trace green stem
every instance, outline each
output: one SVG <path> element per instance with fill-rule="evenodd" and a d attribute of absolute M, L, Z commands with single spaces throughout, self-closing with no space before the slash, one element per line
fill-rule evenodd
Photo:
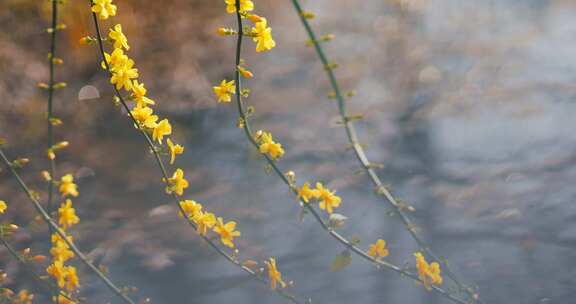
<path fill-rule="evenodd" d="M 11 164 L 1 148 L 0 149 L 0 158 L 7 168 L 15 178 L 21 188 L 26 194 L 32 202 L 34 207 L 44 220 L 61 238 L 82 262 L 105 283 L 105 285 L 125 302 L 131 304 L 136 304 L 131 299 L 121 292 L 121 290 L 95 266 L 94 266 L 78 248 L 74 243 L 67 238 L 65 232 L 60 229 L 37 199 L 35 194 L 31 191 Z"/>
<path fill-rule="evenodd" d="M 56 57 L 56 43 L 58 12 L 58 0 L 52 0 L 52 16 L 50 40 L 49 72 L 48 96 L 47 111 L 47 135 L 48 139 L 47 144 L 47 149 L 51 149 L 54 143 L 52 117 L 53 119 L 53 102 L 54 96 L 55 74 L 55 65 L 54 60 Z M 49 157 L 49 174 L 51 178 L 48 184 L 48 191 L 47 210 L 50 215 L 54 211 L 53 202 L 52 203 L 54 188 L 54 184 L 52 180 L 55 175 L 55 160 Z M 54 290 L 55 298 L 53 303 L 58 303 L 59 294 L 58 287 L 56 284 L 56 290 Z M 49 240 L 54 232 L 53 229 L 49 227 Z"/>
<path fill-rule="evenodd" d="M 318 212 L 309 204 L 301 200 L 301 204 L 309 211 L 325 231 L 344 246 L 364 259 L 383 268 L 391 270 L 414 280 L 418 282 L 423 283 L 418 276 L 390 263 L 383 260 L 373 258 L 364 251 L 356 246 L 344 237 L 329 227 L 327 223 L 322 218 Z M 251 127 L 246 114 L 242 100 L 241 91 L 241 83 L 240 79 L 241 75 L 238 67 L 241 60 L 241 53 L 242 39 L 244 35 L 243 28 L 242 17 L 239 10 L 239 0 L 235 3 L 237 8 L 238 36 L 236 51 L 236 61 L 235 78 L 236 86 L 235 91 L 236 101 L 240 117 L 243 122 L 243 129 L 246 136 L 250 143 L 258 150 L 259 146 L 252 134 Z M 268 164 L 273 170 L 291 190 L 291 192 L 297 196 L 297 190 L 283 173 L 274 160 L 264 154 L 264 157 Z M 431 286 L 433 290 L 456 303 L 467 304 L 465 301 L 455 297 L 440 287 L 435 286 Z"/>
<path fill-rule="evenodd" d="M 478 298 L 477 294 L 460 282 L 456 275 L 451 269 L 450 265 L 443 259 L 433 252 L 429 245 L 418 235 L 414 229 L 415 225 L 404 211 L 403 207 L 393 195 L 391 191 L 384 185 L 372 167 L 371 163 L 367 157 L 365 152 L 359 142 L 358 136 L 353 123 L 348 118 L 343 95 L 334 73 L 333 69 L 329 67 L 329 62 L 326 55 L 309 23 L 305 17 L 298 0 L 291 0 L 295 9 L 297 12 L 311 42 L 312 42 L 317 55 L 322 63 L 336 97 L 340 117 L 345 127 L 347 138 L 353 150 L 358 161 L 369 177 L 375 187 L 376 193 L 392 207 L 393 207 L 410 234 L 421 249 L 435 261 L 442 265 L 447 275 L 458 287 L 461 291 L 465 291 L 471 299 L 476 302 L 483 303 Z"/>

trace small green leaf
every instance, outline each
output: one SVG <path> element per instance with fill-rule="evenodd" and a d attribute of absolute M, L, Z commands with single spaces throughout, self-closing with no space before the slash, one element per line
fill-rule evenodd
<path fill-rule="evenodd" d="M 361 240 L 359 236 L 355 235 L 353 235 L 350 241 L 350 243 L 354 246 L 358 245 L 359 243 L 360 245 Z"/>
<path fill-rule="evenodd" d="M 342 270 L 350 264 L 352 260 L 351 254 L 349 250 L 345 250 L 339 255 L 335 257 L 330 268 L 331 273 L 332 272 L 337 272 Z"/>

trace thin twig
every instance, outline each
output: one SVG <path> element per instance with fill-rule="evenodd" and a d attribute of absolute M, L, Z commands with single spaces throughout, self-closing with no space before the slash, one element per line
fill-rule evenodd
<path fill-rule="evenodd" d="M 366 260 L 383 268 L 391 270 L 418 282 L 423 283 L 418 276 L 390 263 L 383 260 L 373 258 L 364 251 L 356 246 L 344 237 L 332 229 L 328 225 L 311 205 L 301 200 L 301 204 L 309 211 L 326 232 L 347 248 Z M 239 68 L 241 60 L 241 54 L 242 40 L 244 35 L 243 30 L 242 16 L 240 12 L 240 1 L 236 1 L 237 27 L 237 35 L 235 79 L 236 85 L 235 91 L 236 101 L 240 118 L 243 123 L 243 129 L 246 136 L 250 143 L 258 150 L 259 146 L 252 134 L 251 127 L 246 114 L 242 100 L 241 91 L 241 74 Z M 290 189 L 293 194 L 297 195 L 297 190 L 293 187 L 288 179 L 282 172 L 276 163 L 267 154 L 262 154 L 273 170 Z M 436 286 L 431 286 L 432 290 L 442 295 L 456 303 L 467 304 L 465 301 L 453 296 L 443 289 Z"/>
<path fill-rule="evenodd" d="M 328 77 L 337 101 L 339 113 L 346 131 L 347 138 L 353 150 L 358 161 L 367 174 L 374 185 L 376 193 L 392 207 L 393 207 L 408 231 L 419 247 L 435 261 L 442 265 L 447 276 L 457 285 L 459 289 L 465 291 L 472 300 L 482 303 L 477 294 L 460 282 L 448 263 L 433 252 L 429 245 L 415 232 L 415 225 L 404 211 L 402 206 L 389 189 L 383 184 L 371 165 L 371 163 L 367 157 L 365 152 L 360 143 L 353 122 L 349 119 L 343 95 L 334 73 L 333 69 L 329 67 L 329 62 L 325 53 L 308 21 L 305 16 L 298 0 L 291 0 L 296 11 L 306 31 L 308 36 L 314 47 L 315 51 L 321 62 Z"/>
<path fill-rule="evenodd" d="M 54 144 L 53 131 L 53 125 L 52 121 L 53 117 L 53 105 L 55 78 L 56 38 L 58 23 L 58 0 L 52 0 L 52 16 L 50 40 L 49 68 L 48 100 L 47 105 L 47 149 L 51 149 Z M 50 180 L 48 183 L 48 189 L 47 210 L 50 215 L 54 210 L 52 199 L 53 199 L 54 186 L 53 179 L 55 175 L 56 169 L 55 159 L 52 157 L 48 157 L 49 161 L 49 172 Z M 57 303 L 58 301 L 59 288 L 56 284 L 56 289 L 54 290 L 55 298 L 54 302 Z M 49 241 L 54 231 L 49 225 Z"/>

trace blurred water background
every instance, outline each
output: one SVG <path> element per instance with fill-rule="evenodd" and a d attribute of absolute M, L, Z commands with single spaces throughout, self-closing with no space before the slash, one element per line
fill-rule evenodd
<path fill-rule="evenodd" d="M 417 208 L 412 215 L 424 237 L 451 265 L 465 282 L 477 288 L 486 303 L 573 303 L 576 295 L 576 210 L 574 206 L 576 174 L 576 103 L 576 1 L 498 0 L 469 1 L 451 0 L 303 0 L 304 9 L 317 13 L 313 25 L 320 34 L 334 33 L 337 39 L 324 45 L 330 57 L 340 65 L 336 72 L 343 88 L 359 92 L 349 103 L 350 112 L 365 114 L 357 127 L 370 159 L 385 165 L 378 173 L 398 197 Z M 189 196 L 225 218 L 238 220 L 242 236 L 239 242 L 240 257 L 258 259 L 276 256 L 284 276 L 295 282 L 294 290 L 320 303 L 449 303 L 394 273 L 383 272 L 357 258 L 344 271 L 330 273 L 331 262 L 343 249 L 310 218 L 299 221 L 299 205 L 276 176 L 265 172 L 264 164 L 236 127 L 236 107 L 216 104 L 210 88 L 222 78 L 232 78 L 234 40 L 213 35 L 217 26 L 235 26 L 233 17 L 225 14 L 223 0 L 119 1 L 119 16 L 112 22 L 121 22 L 132 46 L 131 53 L 159 110 L 175 123 L 175 137 L 188 150 L 176 163 L 190 175 Z M 96 48 L 77 45 L 78 38 L 93 32 L 86 1 L 68 1 L 62 19 L 69 26 L 58 41 L 65 63 L 56 73 L 69 86 L 57 95 L 56 111 L 66 124 L 57 130 L 57 138 L 70 140 L 71 146 L 58 160 L 58 171 L 75 173 L 81 193 L 76 205 L 83 223 L 74 228 L 74 236 L 96 262 L 109 268 L 113 280 L 138 287 L 137 297 L 150 297 L 153 303 L 279 303 L 285 302 L 215 255 L 178 217 L 163 192 L 157 169 L 142 140 L 111 101 L 112 92 L 98 64 Z M 337 123 L 336 103 L 325 96 L 331 88 L 312 49 L 305 46 L 306 36 L 289 0 L 255 0 L 259 12 L 269 18 L 278 47 L 271 52 L 257 55 L 251 46 L 245 48 L 244 57 L 257 77 L 247 82 L 252 92 L 249 102 L 256 107 L 254 128 L 271 130 L 287 150 L 280 167 L 296 171 L 298 181 L 319 180 L 338 190 L 344 203 L 337 211 L 351 218 L 341 233 L 361 236 L 363 248 L 379 237 L 389 242 L 391 260 L 397 264 L 412 263 L 416 244 L 382 201 L 374 195 L 367 176 L 355 174 L 360 169 L 347 145 L 344 131 Z M 29 156 L 33 161 L 23 176 L 37 188 L 43 188 L 38 172 L 46 167 L 41 147 L 45 141 L 45 97 L 34 85 L 47 79 L 48 36 L 42 30 L 49 25 L 48 8 L 37 1 L 2 0 L 0 12 L 0 136 L 8 138 L 10 155 Z M 20 247 L 30 246 L 39 251 L 46 248 L 46 226 L 34 220 L 33 210 L 7 173 L 1 171 L 0 196 L 11 204 L 10 219 L 20 224 L 34 222 L 15 236 Z M 84 270 L 83 294 L 93 303 L 102 303 L 113 298 Z M 29 281 L 2 250 L 2 268 L 15 273 L 12 285 Z"/>

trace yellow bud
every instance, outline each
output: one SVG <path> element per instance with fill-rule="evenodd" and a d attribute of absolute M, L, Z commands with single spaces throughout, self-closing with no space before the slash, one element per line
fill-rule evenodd
<path fill-rule="evenodd" d="M 58 24 L 56 27 L 57 30 L 62 30 L 67 28 L 66 24 Z"/>
<path fill-rule="evenodd" d="M 253 73 L 246 69 L 240 66 L 238 68 L 241 75 L 246 78 L 252 78 L 254 77 Z"/>
<path fill-rule="evenodd" d="M 13 163 L 14 166 L 18 167 L 22 167 L 26 165 L 30 160 L 27 158 L 17 158 Z"/>
<path fill-rule="evenodd" d="M 244 119 L 240 118 L 238 118 L 237 124 L 237 128 L 241 129 L 244 128 L 245 124 L 245 123 Z"/>
<path fill-rule="evenodd" d="M 51 118 L 49 119 L 50 123 L 54 126 L 57 126 L 62 124 L 62 120 L 61 120 L 57 118 Z"/>
<path fill-rule="evenodd" d="M 252 23 L 257 23 L 262 21 L 262 17 L 259 16 L 254 14 L 250 14 L 248 17 L 250 21 L 254 22 Z"/>
<path fill-rule="evenodd" d="M 235 35 L 236 33 L 236 31 L 234 29 L 221 27 L 217 29 L 217 34 L 221 36 L 226 36 Z"/>
<path fill-rule="evenodd" d="M 61 82 L 54 84 L 53 88 L 56 89 L 61 89 L 66 87 L 68 85 L 64 82 Z"/>
<path fill-rule="evenodd" d="M 88 45 L 92 43 L 92 38 L 88 36 L 87 36 L 80 38 L 79 43 L 82 45 Z"/>
<path fill-rule="evenodd" d="M 226 28 L 221 27 L 217 29 L 217 33 L 222 36 L 226 36 L 228 31 Z"/>
<path fill-rule="evenodd" d="M 42 255 L 37 255 L 31 258 L 32 261 L 38 263 L 42 263 L 47 259 L 46 256 Z"/>
<path fill-rule="evenodd" d="M 43 83 L 38 83 L 37 86 L 38 88 L 43 89 L 48 89 L 49 87 L 49 85 L 45 83 L 41 82 Z"/>
<path fill-rule="evenodd" d="M 60 58 L 53 58 L 52 60 L 53 64 L 58 65 L 59 65 L 63 64 L 63 60 Z"/>
<path fill-rule="evenodd" d="M 51 160 L 53 160 L 57 157 L 56 156 L 53 150 L 52 149 L 48 149 L 47 153 L 47 157 Z"/>
<path fill-rule="evenodd" d="M 294 171 L 291 170 L 287 172 L 286 171 L 285 175 L 288 180 L 290 184 L 290 185 L 294 185 L 296 181 L 296 177 Z"/>
<path fill-rule="evenodd" d="M 324 35 L 320 37 L 320 41 L 330 41 L 334 39 L 335 37 L 335 35 L 333 34 L 327 34 L 325 35 Z"/>
<path fill-rule="evenodd" d="M 52 180 L 51 176 L 49 172 L 44 170 L 44 171 L 41 172 L 41 174 L 43 178 L 46 182 L 50 182 Z"/>
<path fill-rule="evenodd" d="M 311 19 L 315 18 L 315 14 L 311 12 L 305 11 L 301 13 L 301 16 L 306 19 Z"/>
<path fill-rule="evenodd" d="M 338 64 L 333 62 L 330 62 L 332 63 L 328 63 L 327 66 L 326 64 L 324 68 L 327 70 L 332 70 L 337 68 L 338 66 Z"/>
<path fill-rule="evenodd" d="M 54 147 L 51 147 L 55 150 L 63 149 L 64 148 L 68 146 L 69 144 L 69 142 L 67 141 L 64 141 L 60 142 L 52 146 Z"/>

